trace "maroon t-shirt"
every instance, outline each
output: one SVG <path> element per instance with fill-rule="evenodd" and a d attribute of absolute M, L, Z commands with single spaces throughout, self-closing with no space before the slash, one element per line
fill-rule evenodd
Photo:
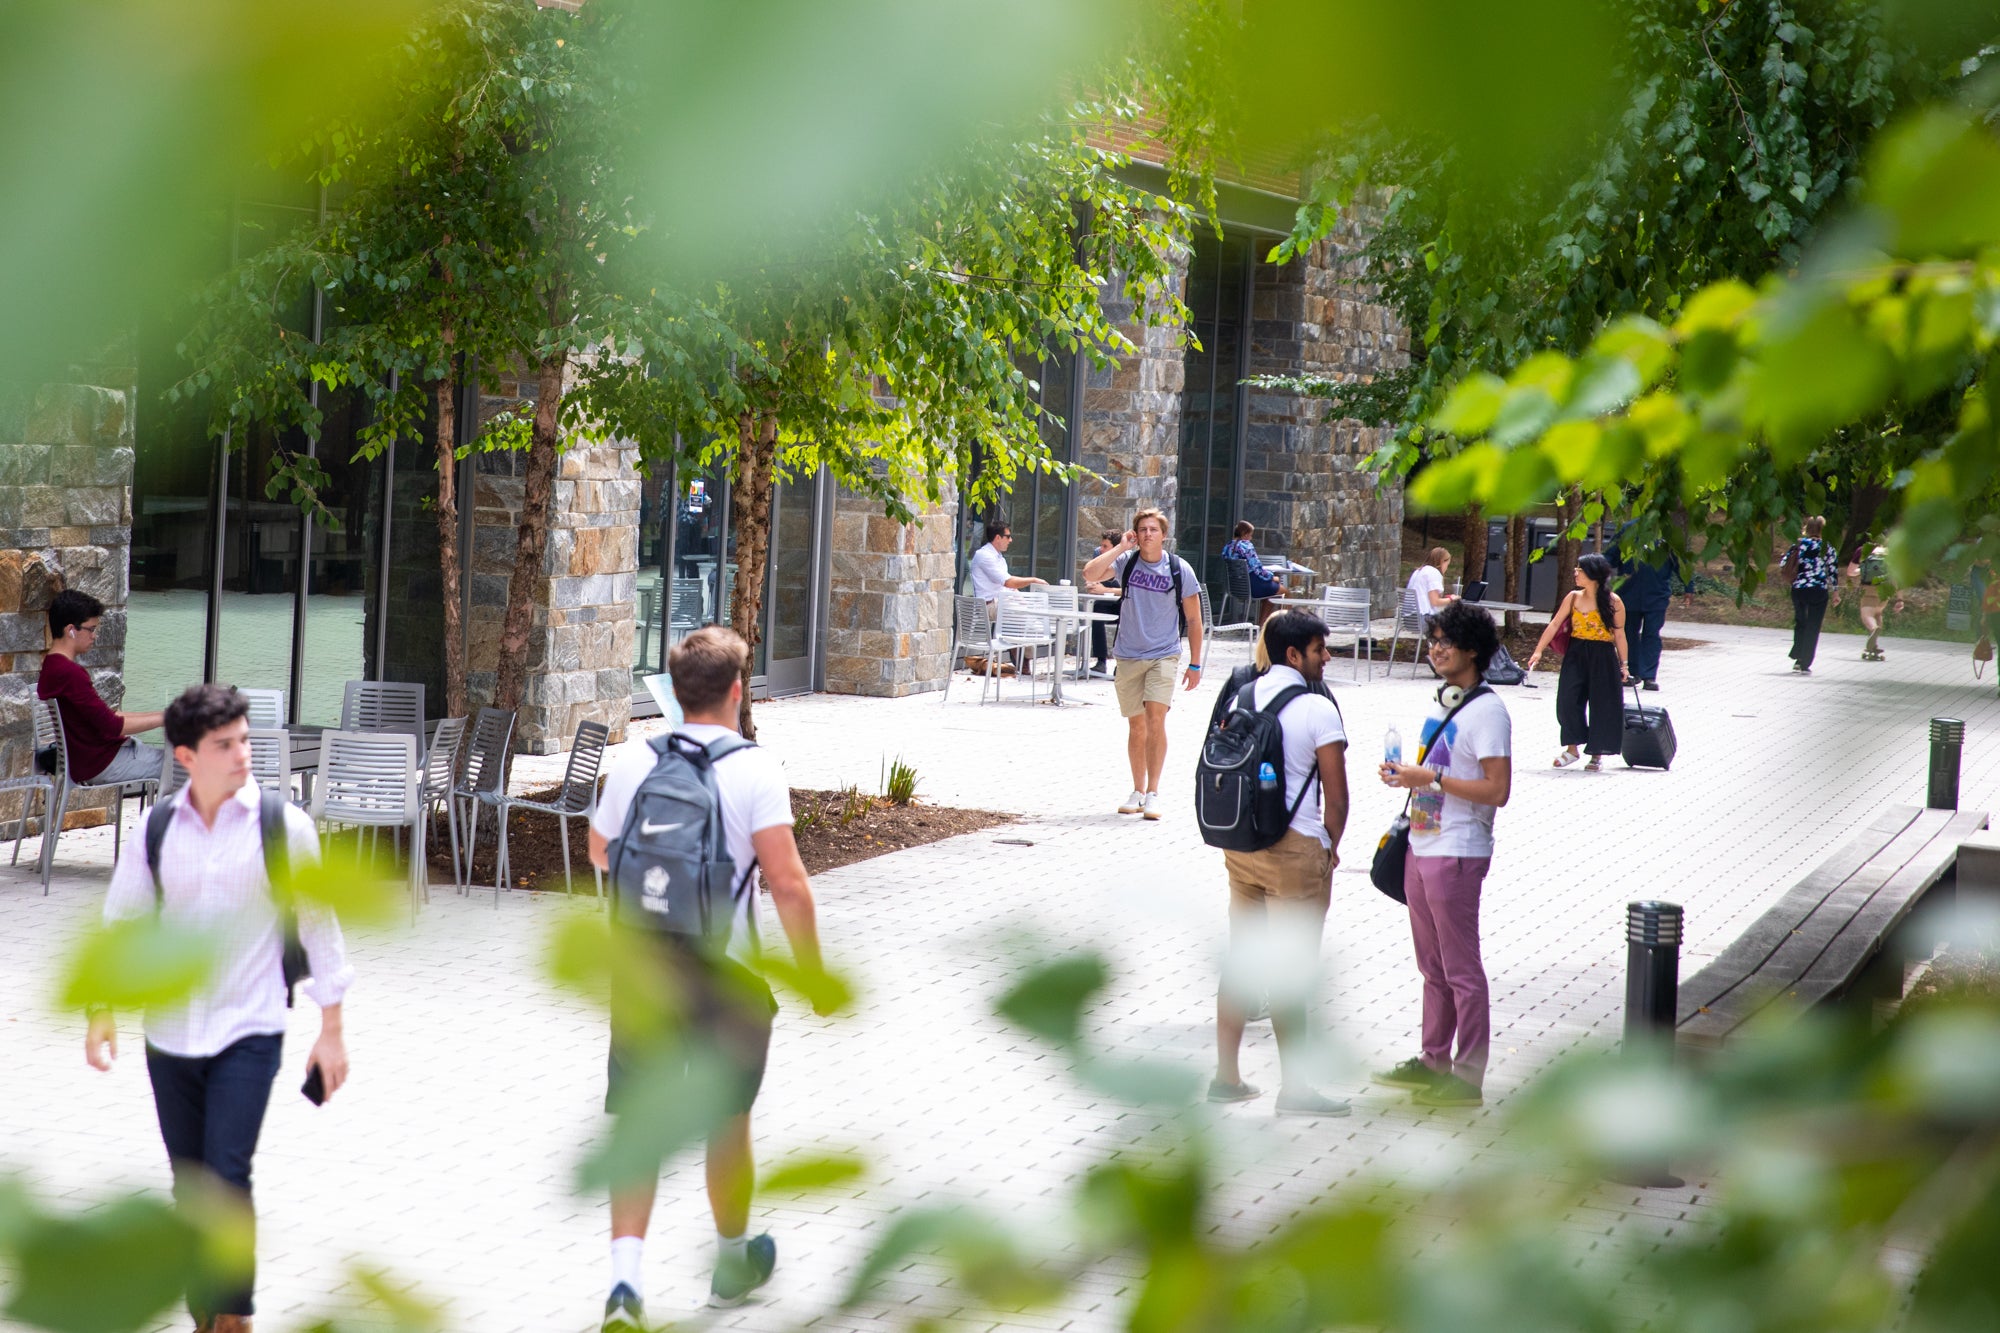
<path fill-rule="evenodd" d="M 88 782 L 107 768 L 123 743 L 123 723 L 119 715 L 106 705 L 96 691 L 87 670 L 68 657 L 49 652 L 44 658 L 37 686 L 38 698 L 56 700 L 64 724 L 72 780 Z"/>

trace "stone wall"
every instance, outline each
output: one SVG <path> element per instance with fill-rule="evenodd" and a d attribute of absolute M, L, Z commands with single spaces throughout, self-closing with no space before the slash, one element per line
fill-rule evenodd
<path fill-rule="evenodd" d="M 887 516 L 878 500 L 840 487 L 831 520 L 831 585 L 825 653 L 825 682 L 828 692 L 897 697 L 945 688 L 952 630 L 953 534 L 958 501 L 948 490 L 942 503 L 921 509 L 915 522 L 902 524 Z"/>
<path fill-rule="evenodd" d="M 105 699 L 115 708 L 121 701 L 129 559 L 134 390 L 86 384 L 50 384 L 37 387 L 0 384 L 0 776 L 25 775 L 32 765 L 32 702 L 46 644 L 47 608 L 54 592 L 63 586 L 91 593 L 107 606 L 94 648 L 82 660 Z M 105 822 L 108 796 L 80 793 L 73 798 L 68 827 Z M 0 819 L 14 818 L 19 797 L 0 795 Z"/>
<path fill-rule="evenodd" d="M 1403 500 L 1400 482 L 1381 483 L 1360 465 L 1382 442 L 1383 432 L 1330 416 L 1326 400 L 1255 390 L 1250 394 L 1244 458 L 1243 516 L 1262 530 L 1283 535 L 1282 550 L 1320 573 L 1319 582 L 1368 584 L 1380 616 L 1398 594 Z M 1254 287 L 1249 373 L 1253 375 L 1306 375 L 1365 381 L 1408 365 L 1408 338 L 1365 282 L 1352 255 L 1358 240 L 1349 228 L 1286 265 L 1258 264 Z"/>
<path fill-rule="evenodd" d="M 1110 370 L 1086 369 L 1082 415 L 1077 427 L 1078 462 L 1096 476 L 1080 479 L 1077 485 L 1076 561 L 1087 560 L 1096 550 L 1096 533 L 1127 528 L 1136 510 L 1153 506 L 1166 513 L 1169 531 L 1174 531 L 1177 492 L 1181 394 L 1184 380 L 1184 350 L 1177 330 L 1144 325 L 1132 301 L 1125 299 L 1115 279 L 1103 302 L 1106 312 L 1137 348 Z M 1175 278 L 1178 295 L 1185 295 L 1186 260 L 1184 255 Z"/>

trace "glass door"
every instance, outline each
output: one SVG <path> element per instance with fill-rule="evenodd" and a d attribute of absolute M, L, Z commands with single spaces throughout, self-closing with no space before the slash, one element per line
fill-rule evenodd
<path fill-rule="evenodd" d="M 812 688 L 817 592 L 818 487 L 812 477 L 802 477 L 776 485 L 773 497 L 763 642 L 758 649 L 757 674 L 763 678 L 764 693 L 772 695 L 806 692 Z"/>

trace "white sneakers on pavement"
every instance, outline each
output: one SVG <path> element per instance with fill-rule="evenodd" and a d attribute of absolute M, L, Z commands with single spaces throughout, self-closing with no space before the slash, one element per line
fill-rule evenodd
<path fill-rule="evenodd" d="M 1118 814 L 1132 814 L 1141 813 L 1145 810 L 1147 802 L 1147 794 L 1135 788 L 1128 797 L 1118 808 Z"/>

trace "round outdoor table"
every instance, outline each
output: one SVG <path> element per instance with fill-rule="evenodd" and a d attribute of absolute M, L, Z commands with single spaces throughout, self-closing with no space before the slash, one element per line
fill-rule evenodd
<path fill-rule="evenodd" d="M 1119 619 L 1116 614 L 1048 604 L 1035 604 L 1030 607 L 1030 614 L 1065 623 L 1061 629 L 1059 643 L 1066 642 L 1073 624 L 1077 639 L 1077 655 L 1079 679 L 1087 669 L 1087 655 L 1083 638 L 1086 627 L 1093 622 L 1111 623 Z M 1053 673 L 1051 703 L 1057 707 L 1063 703 L 1062 684 L 1064 672 L 1061 666 L 1059 647 L 1057 668 Z"/>

